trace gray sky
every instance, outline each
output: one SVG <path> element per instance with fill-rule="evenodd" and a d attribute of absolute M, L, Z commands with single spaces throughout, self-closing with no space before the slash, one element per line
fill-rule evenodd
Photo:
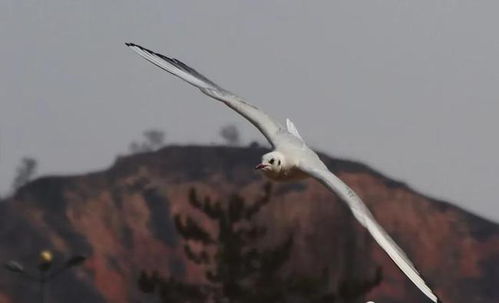
<path fill-rule="evenodd" d="M 365 162 L 389 176 L 406 182 L 419 191 L 448 200 L 488 218 L 499 220 L 496 192 L 499 187 L 498 135 L 499 93 L 499 1 L 376 0 L 362 1 L 309 1 L 287 0 L 257 1 L 213 0 L 131 1 L 5 0 L 0 2 L 0 154 L 0 190 L 5 193 L 10 186 L 16 166 L 24 155 L 37 157 L 42 174 L 71 174 L 107 168 L 119 153 L 124 154 L 130 141 L 140 137 L 142 130 L 153 127 L 166 130 L 169 142 L 190 143 L 219 142 L 217 133 L 222 124 L 237 123 L 247 141 L 257 138 L 263 143 L 263 137 L 232 112 L 142 59 L 125 47 L 123 43 L 130 41 L 181 59 L 224 86 L 281 119 L 291 118 L 305 139 L 313 146 L 332 155 Z"/>

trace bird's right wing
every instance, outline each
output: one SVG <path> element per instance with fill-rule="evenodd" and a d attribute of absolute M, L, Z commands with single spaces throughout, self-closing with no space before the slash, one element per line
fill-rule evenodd
<path fill-rule="evenodd" d="M 312 163 L 305 162 L 298 165 L 300 169 L 318 180 L 335 193 L 348 205 L 356 219 L 368 230 L 375 240 L 409 279 L 429 298 L 434 302 L 440 302 L 436 296 L 423 279 L 413 264 L 402 250 L 387 233 L 377 222 L 367 207 L 356 193 L 335 175 L 328 170 L 322 162 Z"/>
<path fill-rule="evenodd" d="M 254 126 L 258 128 L 270 143 L 275 147 L 277 134 L 282 128 L 280 124 L 256 107 L 246 102 L 241 98 L 230 92 L 222 88 L 192 68 L 180 61 L 154 52 L 143 47 L 132 43 L 126 43 L 127 46 L 144 58 L 159 67 L 198 88 L 207 95 L 224 103 L 250 121 Z"/>

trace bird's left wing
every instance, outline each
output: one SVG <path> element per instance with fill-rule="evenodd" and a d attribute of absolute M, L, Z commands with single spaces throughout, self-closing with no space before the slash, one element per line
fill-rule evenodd
<path fill-rule="evenodd" d="M 318 164 L 308 163 L 306 162 L 298 164 L 300 169 L 317 179 L 346 202 L 357 220 L 368 230 L 375 240 L 383 249 L 410 280 L 429 298 L 434 302 L 439 302 L 437 297 L 423 279 L 413 264 L 402 250 L 387 233 L 377 222 L 369 210 L 357 194 L 348 186 L 335 175 L 325 168 L 323 163 Z"/>
<path fill-rule="evenodd" d="M 131 43 L 125 44 L 145 59 L 166 71 L 176 76 L 198 88 L 205 94 L 217 100 L 221 101 L 244 117 L 260 130 L 269 142 L 275 147 L 279 131 L 283 129 L 281 125 L 258 108 L 248 103 L 241 98 L 230 92 L 222 88 L 195 70 L 179 60 L 165 56 L 147 49 L 141 46 Z"/>

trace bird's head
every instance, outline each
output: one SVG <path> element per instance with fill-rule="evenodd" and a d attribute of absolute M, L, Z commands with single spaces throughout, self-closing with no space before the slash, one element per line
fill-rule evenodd
<path fill-rule="evenodd" d="M 285 164 L 285 158 L 282 153 L 277 151 L 273 151 L 263 155 L 261 163 L 256 166 L 255 169 L 262 171 L 266 176 L 271 177 L 276 177 L 280 175 L 284 168 Z"/>

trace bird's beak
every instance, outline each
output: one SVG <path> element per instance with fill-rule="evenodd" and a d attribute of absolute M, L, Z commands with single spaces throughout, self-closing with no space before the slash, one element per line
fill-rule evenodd
<path fill-rule="evenodd" d="M 268 166 L 267 164 L 262 163 L 258 164 L 255 168 L 257 170 L 262 169 Z"/>

